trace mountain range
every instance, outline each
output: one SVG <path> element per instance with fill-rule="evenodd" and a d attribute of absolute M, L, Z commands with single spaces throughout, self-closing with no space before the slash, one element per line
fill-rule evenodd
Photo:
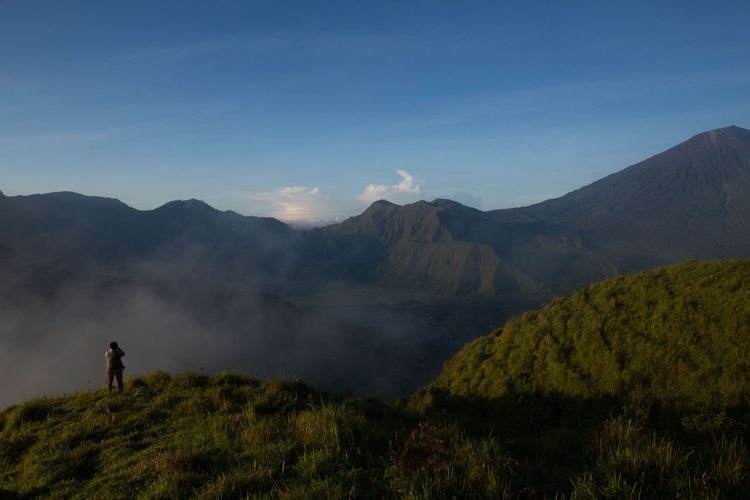
<path fill-rule="evenodd" d="M 565 293 L 602 278 L 649 267 L 691 259 L 742 257 L 750 256 L 750 131 L 733 126 L 699 134 L 679 145 L 564 196 L 527 207 L 483 212 L 443 199 L 400 207 L 383 201 L 375 203 L 361 215 L 317 231 L 328 246 L 332 241 L 345 247 L 348 258 L 359 252 L 368 266 L 371 280 L 399 287 L 429 287 L 449 295 L 550 292 Z"/>
<path fill-rule="evenodd" d="M 412 390 L 436 376 L 443 361 L 468 341 L 490 331 L 518 313 L 605 278 L 685 260 L 750 257 L 750 131 L 734 126 L 701 133 L 666 151 L 556 199 L 521 208 L 481 211 L 444 198 L 400 206 L 381 199 L 360 214 L 337 224 L 306 230 L 294 229 L 274 218 L 246 216 L 213 208 L 199 200 L 173 201 L 153 210 L 139 211 L 117 200 L 66 192 L 21 196 L 0 196 L 0 344 L 23 330 L 24 343 L 39 338 L 50 344 L 54 335 L 76 335 L 79 315 L 98 317 L 92 330 L 137 336 L 143 346 L 162 335 L 167 346 L 187 337 L 194 343 L 213 346 L 196 362 L 194 350 L 162 347 L 175 352 L 172 369 L 220 366 L 247 370 L 260 376 L 297 375 L 332 389 L 338 383 L 389 398 Z M 12 354 L 21 344 L 17 343 L 0 349 Z M 55 324 L 71 325 L 69 329 L 49 327 Z"/>
<path fill-rule="evenodd" d="M 489 297 L 506 294 L 564 293 L 608 276 L 688 259 L 744 257 L 750 253 L 750 131 L 734 126 L 699 134 L 679 145 L 561 197 L 523 208 L 481 211 L 444 199 L 399 206 L 381 199 L 361 214 L 334 225 L 305 231 L 295 230 L 274 218 L 246 217 L 230 211 L 221 212 L 198 200 L 173 201 L 151 211 L 138 211 L 116 200 L 66 192 L 14 197 L 0 196 L 0 243 L 37 264 L 68 270 L 118 267 L 143 259 L 172 259 L 189 251 L 225 278 L 240 286 L 246 278 L 286 293 L 298 292 L 301 284 L 312 290 L 329 281 L 426 292 L 445 297 Z"/>

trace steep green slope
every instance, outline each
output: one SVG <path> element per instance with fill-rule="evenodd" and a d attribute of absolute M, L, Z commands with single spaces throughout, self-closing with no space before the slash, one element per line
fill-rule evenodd
<path fill-rule="evenodd" d="M 725 408 L 746 405 L 750 402 L 750 261 L 711 261 L 689 263 L 608 280 L 583 290 L 565 299 L 558 299 L 539 311 L 526 313 L 510 321 L 502 328 L 469 344 L 448 362 L 431 387 L 446 390 L 449 394 L 478 399 L 496 399 L 512 394 L 535 393 L 581 399 L 592 398 L 609 398 L 676 409 Z"/>

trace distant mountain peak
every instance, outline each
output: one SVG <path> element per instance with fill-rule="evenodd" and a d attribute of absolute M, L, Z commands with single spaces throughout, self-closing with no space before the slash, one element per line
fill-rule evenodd
<path fill-rule="evenodd" d="M 382 207 L 387 207 L 396 206 L 396 204 L 384 199 L 380 199 L 372 203 L 371 206 Z"/>
<path fill-rule="evenodd" d="M 459 211 L 466 213 L 481 213 L 481 211 L 473 207 L 468 206 L 456 201 L 444 198 L 437 198 L 431 202 L 432 205 L 446 209 L 454 210 Z"/>
<path fill-rule="evenodd" d="M 703 132 L 695 135 L 683 144 L 688 145 L 718 145 L 722 146 L 729 145 L 733 145 L 739 141 L 747 141 L 750 136 L 750 130 L 744 129 L 735 125 L 732 125 L 727 127 L 719 128 Z"/>
<path fill-rule="evenodd" d="M 509 215 L 530 216 L 534 219 L 596 233 L 598 239 L 613 248 L 631 247 L 630 253 L 662 254 L 666 260 L 675 261 L 698 256 L 702 258 L 744 255 L 749 244 L 747 215 L 750 211 L 750 130 L 731 126 L 700 133 L 669 149 L 563 196 L 525 208 L 499 212 L 507 221 Z"/>
<path fill-rule="evenodd" d="M 134 210 L 120 200 L 115 198 L 98 196 L 91 196 L 69 191 L 59 191 L 42 194 L 35 194 L 25 197 L 31 200 L 36 200 L 45 203 L 62 203 L 66 206 L 84 208 L 94 206 L 101 208 L 116 209 L 126 208 L 132 210 Z M 15 198 L 23 198 L 20 195 Z"/>
<path fill-rule="evenodd" d="M 212 209 L 214 208 L 203 201 L 192 198 L 191 199 L 184 201 L 183 204 L 186 208 L 203 209 Z"/>
<path fill-rule="evenodd" d="M 385 213 L 389 213 L 393 209 L 400 206 L 393 203 L 383 199 L 374 202 L 360 215 L 369 215 Z"/>
<path fill-rule="evenodd" d="M 71 191 L 58 191 L 54 192 L 51 192 L 41 196 L 51 197 L 59 199 L 113 199 L 99 196 L 90 196 L 75 192 Z"/>
<path fill-rule="evenodd" d="M 464 206 L 460 203 L 446 198 L 437 198 L 430 202 L 434 205 L 441 206 Z"/>
<path fill-rule="evenodd" d="M 217 210 L 204 201 L 192 198 L 187 200 L 175 200 L 167 203 L 158 208 L 157 210 L 177 210 L 181 209 L 204 212 L 213 212 Z"/>

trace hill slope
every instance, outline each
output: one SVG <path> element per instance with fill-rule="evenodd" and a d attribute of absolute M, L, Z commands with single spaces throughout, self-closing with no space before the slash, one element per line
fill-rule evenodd
<path fill-rule="evenodd" d="M 497 447 L 475 450 L 481 441 L 454 430 L 451 442 L 439 441 L 447 433 L 374 400 L 332 397 L 300 382 L 273 381 L 265 383 L 234 374 L 208 376 L 186 373 L 173 378 L 162 372 L 131 380 L 126 394 L 108 394 L 103 391 L 76 394 L 66 397 L 33 400 L 0 413 L 0 498 L 54 497 L 59 498 L 304 498 L 395 498 L 420 495 L 436 496 L 466 494 L 491 498 L 503 495 L 513 487 L 501 474 L 514 466 Z M 497 462 L 496 466 L 482 468 L 482 463 Z"/>
<path fill-rule="evenodd" d="M 538 498 L 562 496 L 580 498 L 747 497 L 750 492 L 750 449 L 743 438 L 750 423 L 748 349 L 750 345 L 750 261 L 688 263 L 607 281 L 508 322 L 504 329 L 471 344 L 449 362 L 434 384 L 408 402 L 424 411 L 349 397 L 334 397 L 299 382 L 275 381 L 264 383 L 235 374 L 203 375 L 185 372 L 173 378 L 162 372 L 127 380 L 125 393 L 89 392 L 32 400 L 0 412 L 0 497 L 147 498 L 452 498 Z M 663 410 L 657 414 L 642 410 L 655 402 Z"/>
<path fill-rule="evenodd" d="M 446 363 L 444 369 L 431 386 L 461 397 L 491 400 L 514 394 L 546 394 L 581 399 L 602 398 L 659 404 L 679 409 L 726 408 L 749 405 L 750 398 L 750 261 L 710 261 L 689 263 L 608 280 L 578 292 L 570 297 L 555 301 L 539 311 L 528 312 L 510 321 L 502 328 L 469 344 Z"/>

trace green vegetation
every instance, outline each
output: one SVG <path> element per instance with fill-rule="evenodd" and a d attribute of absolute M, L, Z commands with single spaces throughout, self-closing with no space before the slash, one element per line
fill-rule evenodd
<path fill-rule="evenodd" d="M 731 261 L 688 264 L 607 281 L 511 321 L 502 329 L 469 345 L 450 362 L 434 383 L 411 397 L 389 405 L 370 399 L 331 396 L 295 380 L 261 382 L 236 374 L 203 375 L 188 372 L 171 377 L 163 371 L 129 380 L 125 393 L 86 392 L 29 401 L 0 413 L 0 498 L 62 497 L 68 498 L 561 498 L 746 498 L 750 496 L 750 450 L 746 436 L 750 422 L 747 357 L 750 335 L 750 262 Z"/>
<path fill-rule="evenodd" d="M 446 390 L 450 394 L 473 398 L 494 399 L 513 394 L 531 393 L 580 399 L 611 398 L 646 407 L 655 404 L 675 411 L 730 408 L 750 404 L 750 261 L 711 261 L 689 263 L 608 280 L 583 290 L 568 298 L 556 300 L 539 311 L 526 313 L 510 321 L 502 328 L 469 344 L 448 362 L 432 387 Z"/>
<path fill-rule="evenodd" d="M 539 311 L 526 313 L 512 320 L 498 330 L 467 345 L 447 363 L 436 380 L 403 403 L 425 414 L 438 414 L 505 435 L 504 445 L 518 456 L 531 457 L 549 468 L 541 473 L 548 485 L 568 474 L 571 490 L 559 483 L 551 489 L 579 497 L 670 497 L 697 496 L 748 497 L 750 493 L 750 449 L 744 439 L 750 425 L 750 260 L 693 262 L 612 279 L 592 286 L 564 299 L 557 299 Z"/>
<path fill-rule="evenodd" d="M 29 401 L 0 413 L 0 497 L 117 498 L 256 498 L 329 498 L 438 497 L 468 494 L 493 497 L 510 490 L 509 472 L 516 466 L 493 438 L 474 438 L 455 426 L 420 419 L 373 400 L 331 397 L 297 381 L 259 382 L 237 374 L 202 375 L 186 372 L 173 378 L 164 372 L 131 379 L 125 393 L 108 393 L 103 390 Z"/>

